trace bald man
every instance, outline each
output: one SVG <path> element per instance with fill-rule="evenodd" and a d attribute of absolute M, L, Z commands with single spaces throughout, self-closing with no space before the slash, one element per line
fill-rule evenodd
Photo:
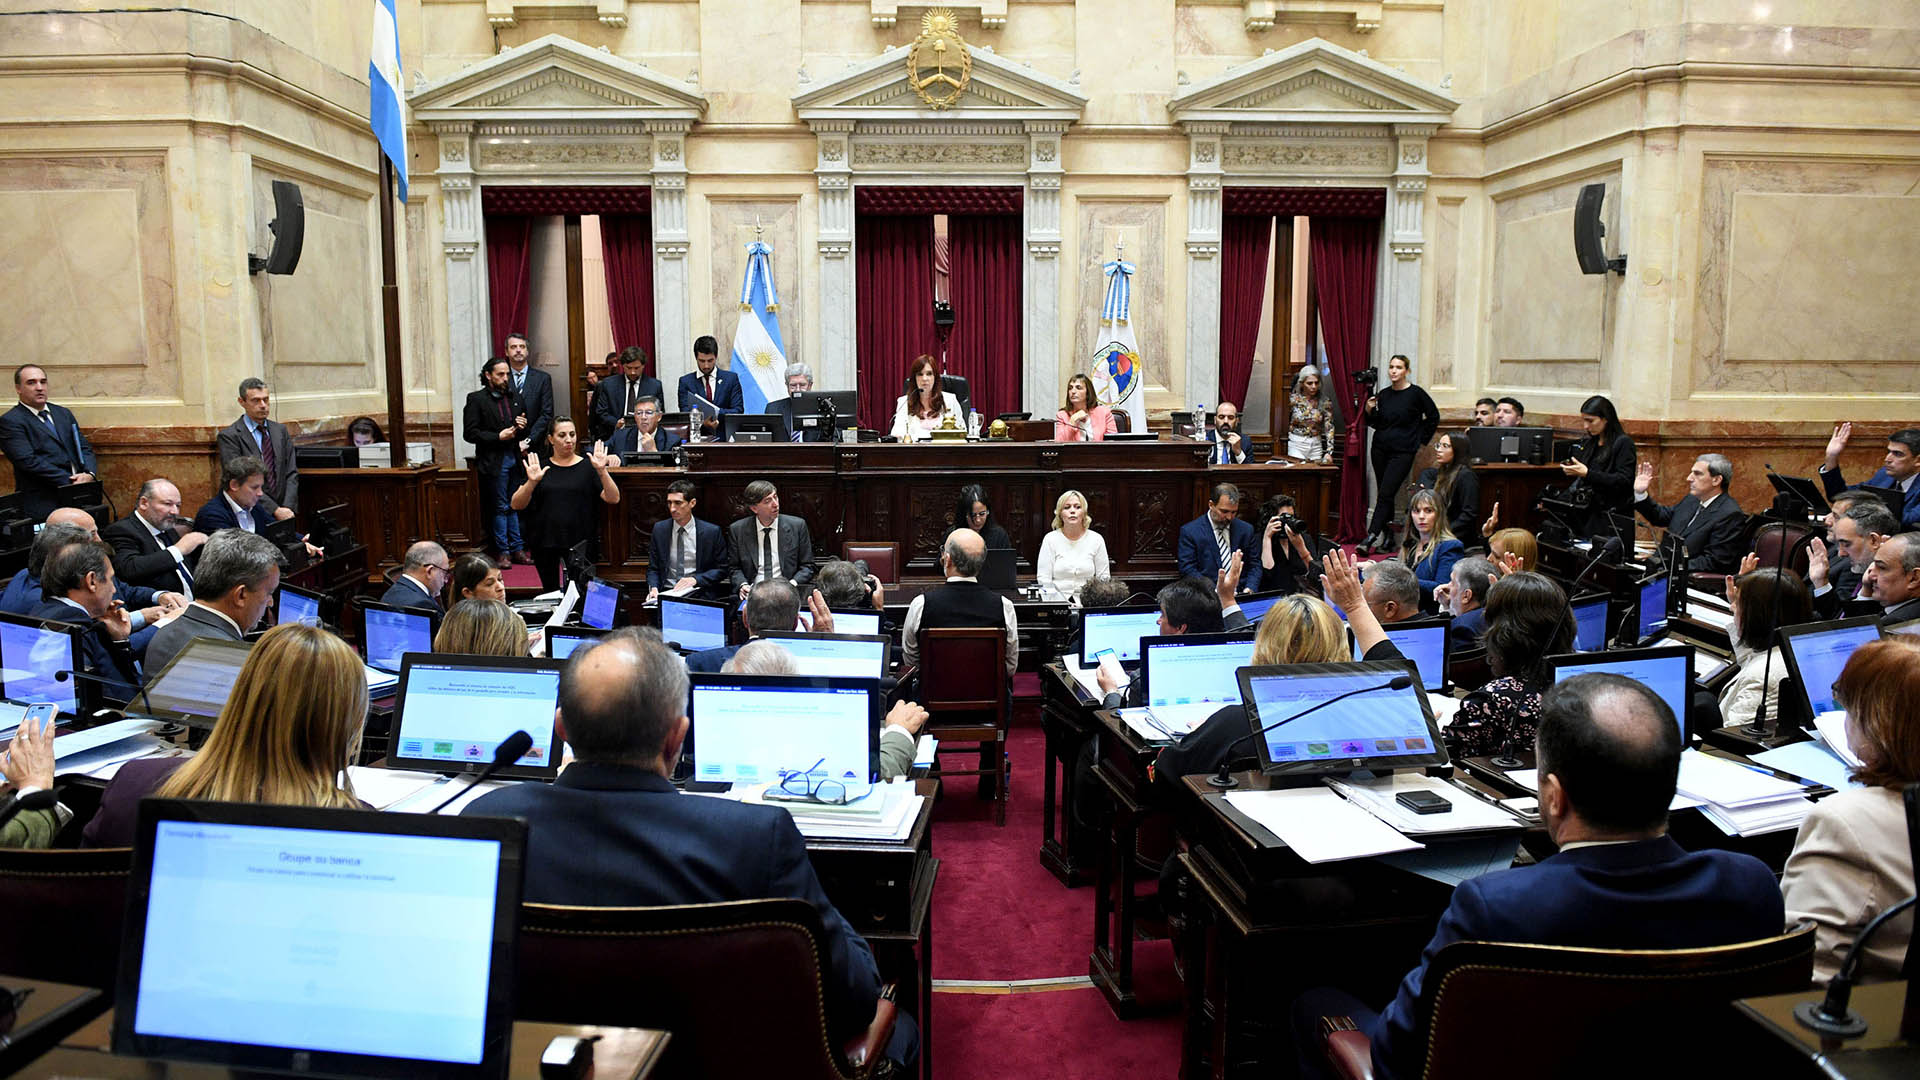
<path fill-rule="evenodd" d="M 207 535 L 194 529 L 191 520 L 181 516 L 181 494 L 175 485 L 164 478 L 153 478 L 142 484 L 134 512 L 100 531 L 101 538 L 113 546 L 116 577 L 131 584 L 176 591 L 191 599 L 193 567 Z"/>
<path fill-rule="evenodd" d="M 907 665 L 919 663 L 920 629 L 1004 626 L 1006 639 L 1005 667 L 1009 679 L 1017 669 L 1019 641 L 1015 609 L 1011 600 L 982 585 L 977 578 L 985 562 L 986 543 L 978 532 L 963 527 L 950 533 L 941 555 L 945 583 L 912 599 L 905 618 L 902 641 Z"/>
<path fill-rule="evenodd" d="M 380 600 L 383 604 L 438 613 L 442 611 L 439 597 L 450 578 L 451 571 L 448 554 L 442 546 L 432 541 L 418 541 L 407 549 L 401 568 Z"/>
<path fill-rule="evenodd" d="M 144 658 L 147 646 L 157 628 L 167 623 L 185 607 L 189 597 L 178 591 L 159 589 L 122 580 L 115 576 L 115 598 L 129 614 L 131 631 L 128 642 L 136 659 Z M 105 540 L 91 514 L 78 508 L 62 507 L 54 509 L 47 517 L 46 524 L 64 526 L 83 531 L 88 540 Z M 38 604 L 43 600 L 38 576 L 30 573 L 31 568 L 20 572 L 9 585 L 5 595 Z M 49 551 L 48 558 L 59 553 Z"/>

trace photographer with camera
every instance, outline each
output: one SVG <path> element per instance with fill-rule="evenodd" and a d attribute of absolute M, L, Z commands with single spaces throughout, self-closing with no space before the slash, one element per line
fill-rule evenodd
<path fill-rule="evenodd" d="M 1410 361 L 1405 355 L 1394 354 L 1387 364 L 1389 387 L 1375 390 L 1365 403 L 1365 417 L 1374 430 L 1370 455 L 1376 486 L 1375 503 L 1368 534 L 1359 547 L 1361 554 L 1392 549 L 1396 496 L 1407 481 L 1419 449 L 1434 435 L 1440 418 L 1437 407 L 1425 390 L 1410 383 Z M 1354 373 L 1357 381 L 1372 388 L 1377 380 L 1377 372 L 1369 369 Z"/>
<path fill-rule="evenodd" d="M 1289 593 L 1318 593 L 1322 570 L 1308 526 L 1295 515 L 1296 503 L 1290 495 L 1274 495 L 1263 507 L 1266 518 L 1260 534 L 1261 572 L 1260 583 L 1265 590 L 1282 589 Z"/>

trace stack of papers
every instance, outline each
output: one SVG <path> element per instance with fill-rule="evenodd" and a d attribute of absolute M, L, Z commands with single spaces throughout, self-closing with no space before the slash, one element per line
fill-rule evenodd
<path fill-rule="evenodd" d="M 376 698 L 380 697 L 397 686 L 398 678 L 397 674 L 386 672 L 368 665 L 363 665 L 370 696 Z"/>
<path fill-rule="evenodd" d="M 82 731 L 54 736 L 54 750 L 57 772 L 62 775 L 80 774 L 102 779 L 111 778 L 126 761 L 156 755 L 167 755 L 178 751 L 172 743 L 153 733 L 166 726 L 162 721 L 147 719 L 125 719 Z"/>
<path fill-rule="evenodd" d="M 1121 719 L 1144 740 L 1148 742 L 1174 741 L 1190 733 L 1192 729 L 1182 724 L 1169 725 L 1155 716 L 1149 707 L 1116 710 Z M 1201 717 L 1202 723 L 1206 717 Z"/>
<path fill-rule="evenodd" d="M 1423 846 L 1325 786 L 1251 792 L 1233 791 L 1223 796 L 1230 805 L 1276 835 L 1304 861 L 1317 864 L 1419 849 Z"/>
<path fill-rule="evenodd" d="M 937 741 L 932 735 L 923 733 L 917 738 L 915 758 L 913 762 L 914 766 L 925 766 L 930 767 L 934 765 L 938 747 Z"/>
<path fill-rule="evenodd" d="M 1838 710 L 1820 713 L 1814 720 L 1816 737 L 1841 761 L 1851 768 L 1863 767 L 1863 761 L 1851 746 L 1846 727 L 1846 713 Z"/>
<path fill-rule="evenodd" d="M 1097 668 L 1083 668 L 1078 665 L 1076 656 L 1062 654 L 1060 661 L 1067 674 L 1075 681 L 1091 700 L 1097 703 L 1104 699 L 1097 681 Z"/>
<path fill-rule="evenodd" d="M 1805 797 L 1803 785 L 1775 777 L 1756 768 L 1690 750 L 1682 754 L 1678 783 L 1679 791 L 1702 801 L 1704 814 L 1728 835 L 1757 835 L 1797 828 L 1813 804 Z"/>
<path fill-rule="evenodd" d="M 1537 795 L 1539 786 L 1537 769 L 1518 769 L 1505 772 L 1505 777 L 1512 782 Z M 1677 791 L 1669 807 L 1669 812 L 1704 806 L 1704 802 Z"/>
<path fill-rule="evenodd" d="M 843 805 L 834 805 L 800 802 L 763 800 L 764 787 L 750 788 L 745 801 L 764 801 L 788 810 L 803 836 L 812 838 L 902 840 L 910 833 L 923 799 L 911 784 L 895 782 L 873 785 L 866 796 Z"/>

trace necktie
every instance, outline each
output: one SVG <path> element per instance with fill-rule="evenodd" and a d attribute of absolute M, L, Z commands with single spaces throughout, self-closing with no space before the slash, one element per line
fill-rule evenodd
<path fill-rule="evenodd" d="M 630 416 L 632 412 L 633 402 L 634 384 L 633 380 L 627 379 L 625 385 L 625 394 L 624 403 L 622 411 L 622 416 Z"/>
<path fill-rule="evenodd" d="M 761 581 L 772 580 L 775 575 L 777 568 L 774 560 L 773 547 L 773 526 L 763 526 L 762 533 L 761 574 Z"/>
<path fill-rule="evenodd" d="M 514 384 L 516 391 L 524 390 L 525 372 L 524 370 L 514 375 Z"/>
<path fill-rule="evenodd" d="M 1218 544 L 1220 557 L 1220 564 L 1223 569 L 1230 564 L 1231 549 L 1230 536 L 1228 529 L 1216 527 L 1216 536 Z"/>
<path fill-rule="evenodd" d="M 708 401 L 717 404 L 714 400 L 714 393 L 711 375 L 703 378 L 703 383 L 705 390 L 704 395 Z"/>
<path fill-rule="evenodd" d="M 188 599 L 192 597 L 194 578 L 184 561 L 177 564 L 178 574 L 184 586 L 184 591 Z"/>
<path fill-rule="evenodd" d="M 258 428 L 256 433 L 260 444 L 261 458 L 265 467 L 266 486 L 272 487 L 276 471 L 276 464 L 271 439 L 268 431 L 263 425 Z"/>
<path fill-rule="evenodd" d="M 55 433 L 57 438 L 57 428 L 49 410 L 43 410 L 38 415 L 48 428 Z"/>
<path fill-rule="evenodd" d="M 685 576 L 686 562 L 685 544 L 686 538 L 686 526 L 676 526 L 675 530 L 676 534 L 673 562 L 673 575 L 672 580 L 676 582 Z"/>

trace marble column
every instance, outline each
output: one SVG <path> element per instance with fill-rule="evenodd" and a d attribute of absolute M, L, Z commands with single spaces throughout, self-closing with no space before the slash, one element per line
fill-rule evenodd
<path fill-rule="evenodd" d="M 1188 122 L 1183 125 L 1189 137 L 1186 321 L 1184 386 L 1171 387 L 1181 395 L 1180 407 L 1202 402 L 1210 408 L 1218 404 L 1219 370 L 1220 251 L 1222 216 L 1222 168 L 1221 139 L 1231 126 L 1223 122 Z"/>
<path fill-rule="evenodd" d="M 689 245 L 686 200 L 685 136 L 691 124 L 684 120 L 648 121 L 645 126 L 652 138 L 652 197 L 651 212 L 654 265 L 655 372 L 664 385 L 671 386 L 679 376 L 692 369 L 692 331 L 687 253 Z"/>
<path fill-rule="evenodd" d="M 815 364 L 822 389 L 852 388 L 858 386 L 855 283 L 855 269 L 852 254 L 854 238 L 854 202 L 848 141 L 854 126 L 853 120 L 814 121 L 813 126 L 817 139 L 816 177 L 818 188 L 817 254 L 820 296 L 819 345 Z"/>
<path fill-rule="evenodd" d="M 430 124 L 439 139 L 440 165 L 436 171 L 443 215 L 442 244 L 447 281 L 448 351 L 449 386 L 454 390 L 453 410 L 456 418 L 481 361 L 490 354 L 489 288 L 484 257 L 484 218 L 473 168 L 473 136 L 475 125 L 471 120 Z M 474 451 L 457 419 L 452 428 L 455 461 L 463 461 Z"/>
<path fill-rule="evenodd" d="M 1067 121 L 1030 121 L 1025 124 L 1029 139 L 1029 164 L 1023 214 L 1025 247 L 1023 293 L 1024 300 L 1022 409 L 1040 416 L 1051 415 L 1061 395 L 1061 364 L 1059 332 L 1059 257 L 1061 245 L 1060 187 L 1064 173 L 1059 138 L 1069 125 Z M 1082 358 L 1072 358 L 1076 371 Z"/>
<path fill-rule="evenodd" d="M 1387 212 L 1387 245 L 1393 257 L 1385 270 L 1378 341 L 1375 354 L 1381 358 L 1403 353 L 1414 360 L 1416 374 L 1420 369 L 1420 314 L 1424 242 L 1423 213 L 1429 175 L 1426 152 L 1428 137 L 1435 128 L 1429 125 L 1394 125 L 1396 169 L 1389 194 Z"/>

